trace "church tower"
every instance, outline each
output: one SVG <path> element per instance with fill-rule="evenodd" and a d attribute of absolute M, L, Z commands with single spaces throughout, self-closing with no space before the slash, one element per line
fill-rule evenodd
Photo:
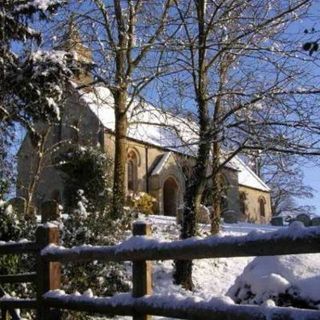
<path fill-rule="evenodd" d="M 74 80 L 76 82 L 80 85 L 88 85 L 92 83 L 93 79 L 91 71 L 94 63 L 93 64 L 92 52 L 89 48 L 84 45 L 81 38 L 80 33 L 75 23 L 75 19 L 71 15 L 68 25 L 67 29 L 61 40 L 60 44 L 57 48 L 69 52 L 70 52 L 75 60 L 77 67 Z"/>

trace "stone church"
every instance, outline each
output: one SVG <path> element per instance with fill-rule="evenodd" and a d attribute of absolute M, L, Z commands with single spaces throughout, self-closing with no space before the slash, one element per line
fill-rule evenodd
<path fill-rule="evenodd" d="M 186 167 L 192 165 L 197 143 L 197 125 L 188 118 L 161 110 L 141 100 L 135 99 L 129 109 L 129 128 L 127 136 L 127 193 L 145 192 L 152 195 L 156 199 L 155 214 L 176 216 L 183 203 L 183 197 L 185 190 L 185 179 Z M 46 149 L 49 149 L 63 141 L 90 146 L 98 146 L 109 155 L 114 156 L 114 126 L 115 122 L 113 106 L 113 100 L 110 90 L 105 86 L 90 86 L 82 90 L 77 89 L 77 83 L 87 83 L 91 80 L 89 72 L 85 71 L 74 82 L 66 96 L 65 106 L 58 126 L 52 127 L 47 137 Z M 237 213 L 242 220 L 259 223 L 269 222 L 271 218 L 271 210 L 270 189 L 239 157 L 235 157 L 223 170 L 224 191 L 222 197 L 223 211 L 231 210 Z M 38 180 L 33 204 L 37 206 L 44 200 L 55 199 L 63 203 L 63 183 L 60 173 L 51 164 L 50 156 L 46 156 Z M 18 171 L 17 196 L 26 197 L 32 175 L 36 172 L 36 157 L 30 139 L 26 136 L 18 153 Z M 91 52 L 78 41 L 68 44 L 63 48 L 76 51 L 78 59 L 82 59 L 87 61 L 91 59 Z"/>

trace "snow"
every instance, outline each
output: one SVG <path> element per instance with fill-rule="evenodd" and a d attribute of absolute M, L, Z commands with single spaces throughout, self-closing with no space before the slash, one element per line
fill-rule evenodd
<path fill-rule="evenodd" d="M 193 157 L 197 153 L 198 137 L 198 125 L 193 121 L 172 113 L 162 110 L 142 101 L 134 100 L 128 110 L 129 129 L 127 135 L 130 138 L 164 148 L 168 150 L 185 154 Z M 81 92 L 81 99 L 88 105 L 90 109 L 97 117 L 105 128 L 114 131 L 115 127 L 114 102 L 113 96 L 108 88 L 101 86 L 95 86 L 92 92 Z M 263 191 L 269 192 L 270 188 L 249 168 L 238 157 L 234 157 L 226 166 L 239 171 L 239 184 Z M 169 156 L 167 153 L 161 160 L 159 166 L 155 172 L 159 171 L 167 160 Z"/>
<path fill-rule="evenodd" d="M 191 155 L 195 154 L 197 147 L 197 143 L 198 139 L 197 134 L 198 130 L 196 124 L 171 113 L 160 110 L 151 105 L 141 101 L 134 100 L 131 104 L 128 111 L 128 118 L 129 122 L 128 137 L 154 145 L 159 146 L 179 152 Z M 110 90 L 105 87 L 96 86 L 92 92 L 82 94 L 82 98 L 88 105 L 91 110 L 99 119 L 105 128 L 114 131 L 115 127 L 114 105 L 114 101 Z"/>
<path fill-rule="evenodd" d="M 60 222 L 51 221 L 53 222 L 47 222 L 44 224 L 43 225 L 44 228 L 57 228 L 59 223 Z"/>
<path fill-rule="evenodd" d="M 109 308 L 110 312 L 121 312 L 123 315 L 128 314 L 132 314 L 132 311 L 140 312 L 146 308 L 152 312 L 159 315 L 168 314 L 176 314 L 177 310 L 181 311 L 185 314 L 188 314 L 188 319 L 198 318 L 204 311 L 206 315 L 213 319 L 214 315 L 221 315 L 224 311 L 226 315 L 226 319 L 232 319 L 236 314 L 239 318 L 248 319 L 285 319 L 299 320 L 304 319 L 302 312 L 304 312 L 305 319 L 318 319 L 318 313 L 314 310 L 309 311 L 290 308 L 275 308 L 271 301 L 266 302 L 263 307 L 251 306 L 243 306 L 235 305 L 233 301 L 227 297 L 214 297 L 206 301 L 198 297 L 186 297 L 180 294 L 173 294 L 166 296 L 155 295 L 138 298 L 134 298 L 129 294 L 124 293 L 116 295 L 112 297 L 89 297 L 85 295 L 70 295 L 60 290 L 55 290 L 45 294 L 43 299 L 62 303 L 75 305 L 80 304 L 85 305 L 93 311 L 99 312 L 99 310 Z M 122 316 L 117 319 L 128 319 Z"/>
<path fill-rule="evenodd" d="M 88 289 L 82 294 L 85 296 L 91 298 L 93 297 L 93 293 L 92 289 L 88 288 L 90 289 Z"/>
<path fill-rule="evenodd" d="M 60 0 L 32 0 L 34 1 L 30 1 L 25 4 L 18 5 L 16 10 L 17 12 L 21 11 L 26 10 L 32 7 L 38 9 L 42 11 L 44 11 L 48 10 L 49 7 L 54 5 L 57 4 L 62 3 L 62 1 Z"/>
<path fill-rule="evenodd" d="M 250 299 L 251 303 L 264 303 L 271 297 L 290 292 L 288 289 L 297 291 L 296 295 L 298 295 L 304 299 L 316 302 L 320 300 L 319 286 L 320 288 L 320 279 L 319 275 L 320 265 L 320 254 L 305 254 L 301 255 L 292 255 L 276 256 L 258 257 L 248 264 L 243 273 L 236 281 L 235 285 L 227 292 L 231 297 L 235 297 L 236 291 L 240 288 L 245 288 L 249 289 L 255 296 Z M 246 295 L 245 289 L 243 289 L 242 295 Z"/>
<path fill-rule="evenodd" d="M 172 154 L 172 152 L 166 152 L 162 157 L 158 164 L 155 167 L 151 174 L 152 176 L 155 175 L 159 175 L 164 167 L 166 163 Z"/>
<path fill-rule="evenodd" d="M 13 208 L 11 204 L 9 204 L 6 208 L 4 212 L 5 214 L 9 216 L 13 214 Z"/>
<path fill-rule="evenodd" d="M 234 157 L 231 162 L 238 168 L 239 172 L 238 174 L 239 184 L 245 186 L 249 186 L 249 187 L 269 192 L 272 190 L 247 166 L 244 163 L 239 157 Z"/>

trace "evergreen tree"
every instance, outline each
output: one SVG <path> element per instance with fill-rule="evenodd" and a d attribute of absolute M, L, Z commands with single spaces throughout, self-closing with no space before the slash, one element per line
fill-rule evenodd
<path fill-rule="evenodd" d="M 98 148 L 79 146 L 75 146 L 60 155 L 59 157 L 57 167 L 63 172 L 64 186 L 64 196 L 66 208 L 67 210 L 76 208 L 78 206 L 79 198 L 84 193 L 87 199 L 86 204 L 91 212 L 96 210 L 103 211 L 111 197 L 107 194 L 109 189 L 110 191 L 112 178 L 111 176 L 112 166 L 112 162 L 110 158 Z"/>
<path fill-rule="evenodd" d="M 71 74 L 70 67 L 73 60 L 61 51 L 47 51 L 38 49 L 41 42 L 41 34 L 31 27 L 31 23 L 43 19 L 48 19 L 48 15 L 54 12 L 63 2 L 59 0 L 45 1 L 21 0 L 6 0 L 1 2 L 0 7 L 0 122 L 7 124 L 18 122 L 24 126 L 31 134 L 33 143 L 36 144 L 39 138 L 33 126 L 34 122 L 39 119 L 45 119 L 49 121 L 58 118 L 64 89 L 68 79 Z M 29 48 L 36 48 L 34 51 Z"/>

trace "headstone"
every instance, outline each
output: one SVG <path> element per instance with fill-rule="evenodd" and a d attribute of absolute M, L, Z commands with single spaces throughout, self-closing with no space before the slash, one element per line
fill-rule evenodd
<path fill-rule="evenodd" d="M 282 226 L 284 225 L 283 221 L 283 217 L 273 217 L 271 220 L 271 225 L 276 226 Z"/>
<path fill-rule="evenodd" d="M 41 206 L 41 222 L 44 223 L 51 221 L 55 221 L 59 220 L 61 215 L 60 214 L 59 204 L 54 200 L 50 200 L 50 201 L 43 202 Z"/>
<path fill-rule="evenodd" d="M 320 217 L 316 217 L 311 220 L 311 225 L 314 226 L 320 226 Z"/>
<path fill-rule="evenodd" d="M 17 198 L 13 198 L 8 201 L 8 204 L 11 204 L 14 210 L 14 211 L 17 215 L 17 216 L 21 217 L 25 214 L 26 206 L 26 199 L 22 197 L 15 197 Z"/>
<path fill-rule="evenodd" d="M 222 216 L 224 220 L 225 223 L 237 223 L 239 220 L 239 215 L 236 211 L 232 210 L 227 210 L 223 212 Z"/>
<path fill-rule="evenodd" d="M 200 223 L 206 224 L 210 223 L 210 213 L 209 209 L 205 206 L 204 205 L 200 205 L 200 208 L 199 213 L 197 217 L 197 222 Z"/>
<path fill-rule="evenodd" d="M 302 222 L 306 227 L 310 226 L 311 222 L 311 219 L 309 215 L 305 214 L 300 214 L 296 216 L 295 220 L 298 221 Z"/>

